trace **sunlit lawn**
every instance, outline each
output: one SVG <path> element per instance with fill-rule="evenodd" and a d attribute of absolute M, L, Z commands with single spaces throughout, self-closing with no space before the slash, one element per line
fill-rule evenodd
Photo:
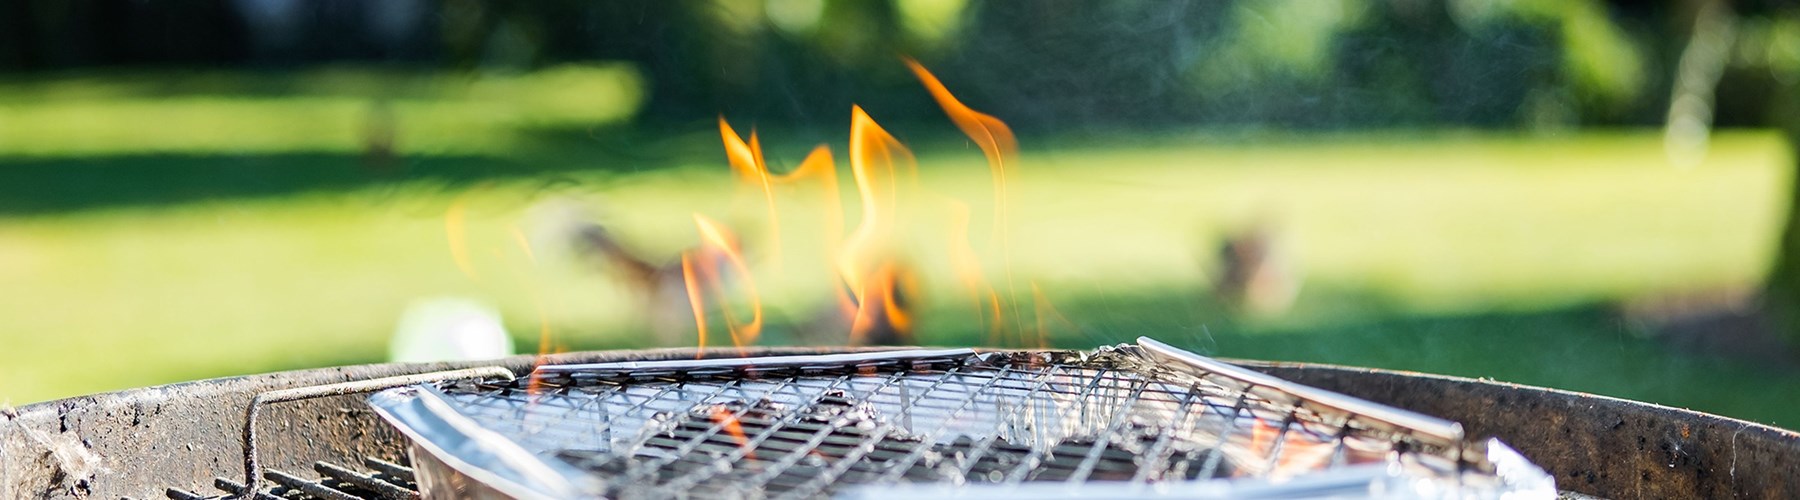
<path fill-rule="evenodd" d="M 1602 305 L 1619 298 L 1672 290 L 1749 286 L 1765 271 L 1785 203 L 1789 154 L 1773 134 L 1721 135 L 1705 165 L 1686 170 L 1669 167 L 1654 133 L 1542 138 L 1472 134 L 1229 139 L 1203 134 L 1171 134 L 1132 142 L 1026 143 L 1012 189 L 1012 267 L 1019 290 L 1034 284 L 1076 325 L 1052 328 L 1055 345 L 1084 348 L 1148 334 L 1218 355 L 1393 367 L 1541 384 L 1694 407 L 1793 427 L 1800 419 L 1800 406 L 1769 406 L 1768 391 L 1800 392 L 1800 374 L 1764 372 L 1726 362 L 1670 354 L 1621 325 Z M 570 253 L 566 232 L 571 207 L 583 207 L 647 253 L 665 258 L 693 241 L 691 213 L 704 213 L 734 224 L 746 236 L 776 323 L 771 339 L 824 303 L 815 207 L 786 199 L 780 270 L 776 266 L 755 204 L 735 203 L 721 153 L 641 158 L 555 141 L 490 149 L 401 131 L 408 150 L 398 174 L 370 168 L 353 145 L 272 147 L 222 155 L 207 141 L 161 149 L 2 145 L 0 242 L 0 397 L 16 403 L 195 378 L 381 360 L 397 315 L 413 299 L 460 295 L 494 302 L 526 352 L 535 348 L 540 308 L 560 341 L 576 349 L 645 346 L 637 303 L 591 260 Z M 1002 259 L 989 231 L 988 173 L 978 152 L 955 140 L 922 142 L 920 183 L 908 255 L 920 270 L 929 300 L 921 343 L 968 344 L 984 341 L 948 271 L 945 201 L 959 198 L 974 208 L 974 244 L 998 283 Z M 1218 235 L 1255 220 L 1269 220 L 1285 234 L 1306 274 L 1305 292 L 1292 315 L 1260 320 L 1235 320 L 1205 297 Z M 446 210 L 463 204 L 473 276 L 458 270 L 446 236 Z M 783 145 L 770 153 L 788 164 L 804 150 Z"/>

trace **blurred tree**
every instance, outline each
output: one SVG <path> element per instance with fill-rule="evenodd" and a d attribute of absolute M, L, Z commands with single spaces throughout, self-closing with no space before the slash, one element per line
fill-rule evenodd
<path fill-rule="evenodd" d="M 982 0 L 622 0 L 613 2 L 464 0 L 225 0 L 213 2 L 140 3 L 93 0 L 0 0 L 0 69 L 26 70 L 131 65 L 290 67 L 345 61 L 395 63 L 487 71 L 522 71 L 572 60 L 632 61 L 646 74 L 650 89 L 643 122 L 699 126 L 721 112 L 746 121 L 837 129 L 850 102 L 861 102 L 887 122 L 940 119 L 896 58 L 910 54 L 940 72 L 972 104 L 1006 117 L 1022 130 L 1155 127 L 1219 123 L 1340 127 L 1458 125 L 1501 127 L 1538 123 L 1651 123 L 1660 77 L 1646 71 L 1645 28 L 1617 14 L 1643 11 L 1642 2 L 1605 3 L 1601 0 L 1540 0 L 1490 1 L 1346 0 L 1323 5 L 1304 0 L 1120 2 L 1061 0 L 1028 3 Z"/>
<path fill-rule="evenodd" d="M 216 2 L 145 3 L 92 0 L 8 0 L 0 3 L 0 69 L 50 69 L 129 64 L 179 64 L 220 63 L 241 59 L 246 44 L 219 42 L 242 37 L 244 31 L 227 4 Z"/>
<path fill-rule="evenodd" d="M 1004 117 L 1017 128 L 1140 127 L 1196 117 L 1185 73 L 1208 55 L 1204 42 L 1221 32 L 1232 2 L 1098 2 L 1075 0 L 1055 0 L 1039 2 L 979 1 L 971 5 L 969 30 L 963 34 L 958 51 L 947 59 L 945 73 L 963 82 L 958 90 L 985 101 L 983 109 Z"/>
<path fill-rule="evenodd" d="M 1800 356 L 1800 7 L 1754 2 L 1740 6 L 1745 27 L 1737 41 L 1736 59 L 1739 64 L 1738 77 L 1750 81 L 1731 90 L 1763 89 L 1767 92 L 1751 94 L 1765 96 L 1766 121 L 1783 129 L 1790 145 L 1790 160 L 1795 163 L 1787 222 L 1782 231 L 1776 261 L 1768 279 L 1763 307 L 1777 336 L 1785 340 L 1796 356 Z"/>
<path fill-rule="evenodd" d="M 1377 2 L 1360 27 L 1343 35 L 1337 45 L 1335 111 L 1346 119 L 1381 125 L 1425 125 L 1435 123 L 1451 123 L 1484 126 L 1509 126 L 1530 122 L 1534 96 L 1566 92 L 1569 80 L 1561 69 L 1568 52 L 1547 22 L 1500 14 L 1480 16 L 1462 15 L 1442 4 L 1423 4 L 1415 2 Z"/>
<path fill-rule="evenodd" d="M 852 101 L 895 99 L 901 85 L 910 82 L 897 57 L 915 52 L 916 41 L 904 26 L 905 19 L 893 0 L 854 1 L 838 0 L 713 0 L 690 2 L 634 1 L 604 3 L 594 25 L 582 31 L 599 50 L 594 57 L 634 61 L 646 72 L 652 88 L 640 123 L 670 123 L 686 126 L 709 122 L 722 113 L 740 121 L 840 127 Z M 923 94 L 903 99 L 905 105 L 875 106 L 890 113 L 917 117 L 932 109 Z"/>
<path fill-rule="evenodd" d="M 1662 6 L 1668 32 L 1682 42 L 1673 46 L 1674 61 L 1664 129 L 1664 147 L 1670 163 L 1678 168 L 1694 168 L 1705 156 L 1713 127 L 1722 124 L 1776 127 L 1787 136 L 1793 163 L 1788 216 L 1780 234 L 1775 260 L 1764 285 L 1760 307 L 1743 311 L 1710 311 L 1698 327 L 1671 328 L 1667 333 L 1681 338 L 1673 340 L 1716 350 L 1722 353 L 1784 359 L 1789 365 L 1800 359 L 1800 8 L 1773 1 L 1690 0 L 1665 2 Z M 1779 350 L 1785 342 L 1788 354 L 1744 351 L 1745 345 Z"/>

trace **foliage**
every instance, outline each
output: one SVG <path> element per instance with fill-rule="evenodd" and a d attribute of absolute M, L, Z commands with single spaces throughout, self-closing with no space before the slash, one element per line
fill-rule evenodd
<path fill-rule="evenodd" d="M 515 150 L 533 129 L 584 127 L 626 120 L 642 102 L 641 77 L 630 68 L 616 65 L 568 65 L 525 74 L 468 76 L 411 71 L 328 68 L 295 72 L 87 72 L 0 80 L 0 154 L 24 156 L 63 156 L 194 152 L 279 153 L 312 152 L 352 153 L 366 150 L 373 135 L 393 133 L 396 153 L 466 154 Z"/>

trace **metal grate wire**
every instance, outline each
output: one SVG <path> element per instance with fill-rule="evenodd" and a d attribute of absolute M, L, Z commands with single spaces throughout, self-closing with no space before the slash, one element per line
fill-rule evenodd
<path fill-rule="evenodd" d="M 264 475 L 273 485 L 248 498 L 262 500 L 416 500 L 420 498 L 412 468 L 371 457 L 364 457 L 363 463 L 368 473 L 325 461 L 314 462 L 313 469 L 321 478 L 309 479 L 276 470 L 265 470 Z M 173 500 L 209 500 L 221 498 L 242 498 L 247 489 L 243 483 L 220 477 L 214 479 L 214 486 L 226 495 L 205 495 L 172 487 L 166 491 L 166 496 Z"/>
<path fill-rule="evenodd" d="M 508 382 L 447 382 L 430 390 L 462 415 L 540 458 L 597 478 L 595 495 L 613 498 L 735 497 L 810 498 L 840 493 L 847 488 L 909 484 L 998 485 L 1050 482 L 1122 482 L 1141 489 L 1175 481 L 1221 478 L 1279 478 L 1389 460 L 1448 472 L 1467 468 L 1460 445 L 1344 411 L 1323 410 L 1301 398 L 1221 374 L 1171 369 L 1125 347 L 1085 353 L 1049 352 L 975 354 L 813 366 L 641 367 L 547 370 Z"/>

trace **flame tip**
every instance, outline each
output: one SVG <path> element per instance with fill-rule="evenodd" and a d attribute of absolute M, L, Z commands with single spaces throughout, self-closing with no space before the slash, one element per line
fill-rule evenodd
<path fill-rule="evenodd" d="M 797 181 L 817 182 L 826 200 L 827 252 L 834 257 L 841 286 L 835 287 L 841 309 L 850 321 L 851 344 L 909 342 L 916 323 L 915 310 L 918 275 L 891 252 L 906 217 L 899 203 L 908 187 L 916 184 L 917 166 L 912 153 L 861 105 L 852 102 L 849 144 L 845 154 L 862 203 L 863 221 L 847 239 L 839 241 L 843 227 L 838 198 L 837 174 L 829 144 L 817 144 L 791 173 L 774 174 L 765 163 L 758 132 L 753 125 L 746 135 L 739 135 L 722 112 L 717 119 L 732 172 L 744 188 L 758 190 L 768 209 L 770 235 L 768 251 L 780 266 L 779 217 L 773 186 L 792 186 Z M 736 307 L 719 304 L 730 339 L 741 350 L 761 333 L 763 315 L 750 272 L 729 228 L 697 212 L 693 215 L 702 238 L 701 247 L 682 254 L 683 275 L 704 349 L 707 332 L 705 300 L 723 300 L 727 284 L 721 280 L 725 265 L 742 277 L 741 285 L 748 288 L 751 316 L 746 322 Z M 907 53 L 895 54 L 915 74 L 954 123 L 981 147 L 994 171 L 996 186 L 996 233 L 1005 236 L 1005 194 L 1003 165 L 1017 146 L 1005 123 L 962 105 L 924 65 Z M 1010 315 L 1002 315 L 1000 295 L 980 276 L 979 265 L 967 243 L 969 205 L 957 200 L 951 204 L 964 255 L 958 266 L 974 270 L 964 273 L 978 306 L 988 305 L 984 319 L 997 334 L 1007 316 L 1019 316 L 1016 303 Z M 901 175 L 914 176 L 911 185 Z M 1010 260 L 1007 278 L 1010 292 Z"/>

